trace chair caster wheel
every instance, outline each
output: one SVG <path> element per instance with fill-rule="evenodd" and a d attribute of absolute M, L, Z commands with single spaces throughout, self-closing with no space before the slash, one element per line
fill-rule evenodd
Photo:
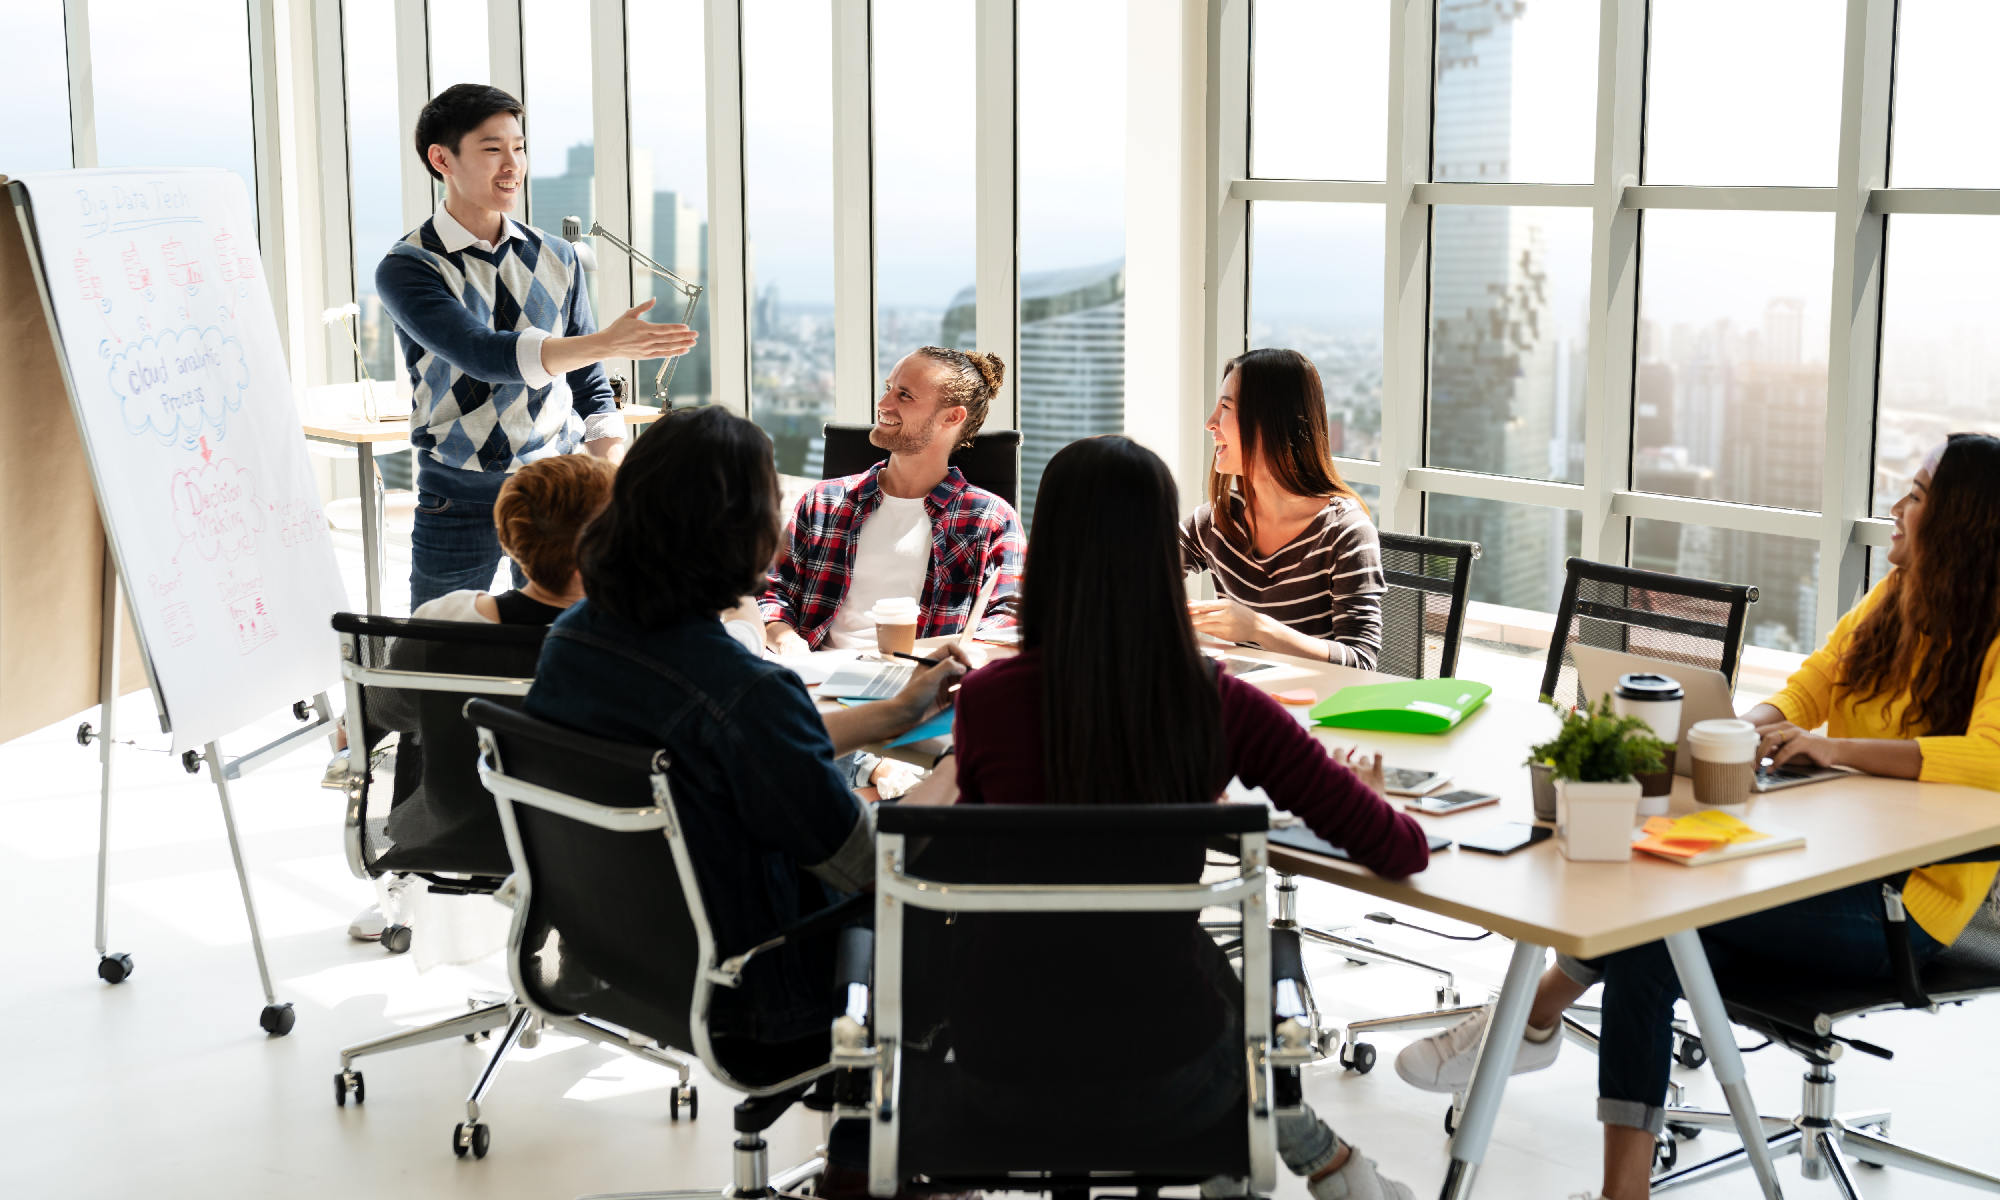
<path fill-rule="evenodd" d="M 1461 1003 L 1460 992 L 1454 987 L 1438 988 L 1435 993 L 1438 1009 L 1446 1009 L 1459 1007 Z"/>
<path fill-rule="evenodd" d="M 1448 1136 L 1455 1135 L 1459 1120 L 1459 1110 L 1455 1103 L 1445 1111 L 1444 1118 L 1444 1129 Z"/>
<path fill-rule="evenodd" d="M 1702 1131 L 1700 1126 L 1674 1124 L 1668 1124 L 1665 1129 L 1676 1138 L 1682 1140 L 1690 1140 L 1699 1136 Z"/>
<path fill-rule="evenodd" d="M 696 1086 L 691 1084 L 684 1084 L 670 1088 L 670 1120 L 680 1120 L 681 1107 L 685 1103 L 687 1110 L 687 1118 L 691 1121 L 696 1119 L 698 1112 L 698 1092 Z"/>
<path fill-rule="evenodd" d="M 259 1024 L 270 1036 L 286 1036 L 295 1027 L 296 1015 L 290 1003 L 266 1005 L 260 1015 Z"/>
<path fill-rule="evenodd" d="M 410 926 L 399 924 L 385 926 L 379 942 L 388 953 L 401 954 L 410 950 L 413 938 L 413 931 Z"/>
<path fill-rule="evenodd" d="M 484 1159 L 490 1148 L 490 1128 L 482 1123 L 461 1123 L 455 1126 L 453 1134 L 453 1150 L 456 1157 L 464 1158 L 469 1151 L 475 1159 Z"/>
<path fill-rule="evenodd" d="M 1377 1049 L 1370 1043 L 1355 1043 L 1350 1046 L 1342 1046 L 1338 1058 L 1341 1066 L 1358 1074 L 1364 1075 L 1370 1072 L 1377 1061 Z"/>
<path fill-rule="evenodd" d="M 1654 1169 L 1656 1173 L 1662 1173 L 1673 1169 L 1678 1160 L 1678 1141 L 1669 1134 L 1662 1134 L 1656 1140 L 1654 1150 Z"/>
<path fill-rule="evenodd" d="M 1673 1056 L 1678 1065 L 1691 1069 L 1697 1069 L 1703 1066 L 1708 1060 L 1705 1047 L 1699 1037 L 1688 1035 L 1681 1035 L 1677 1038 Z"/>
<path fill-rule="evenodd" d="M 98 966 L 98 976 L 108 984 L 118 984 L 130 977 L 134 969 L 134 964 L 130 955 L 125 953 L 113 953 L 103 955 Z"/>
<path fill-rule="evenodd" d="M 344 1107 L 350 1090 L 357 1106 L 365 1102 L 365 1085 L 363 1073 L 359 1071 L 342 1071 L 335 1074 L 336 1105 Z"/>

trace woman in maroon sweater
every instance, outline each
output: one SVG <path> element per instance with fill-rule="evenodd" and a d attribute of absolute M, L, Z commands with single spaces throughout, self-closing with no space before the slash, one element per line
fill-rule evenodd
<path fill-rule="evenodd" d="M 1427 866 L 1427 842 L 1417 823 L 1381 798 L 1381 761 L 1336 763 L 1274 699 L 1215 668 L 1198 650 L 1184 600 L 1176 515 L 1178 489 L 1160 458 L 1126 437 L 1108 436 L 1073 442 L 1050 461 L 1040 487 L 1024 572 L 1021 654 L 965 677 L 954 721 L 959 803 L 1021 804 L 1192 803 L 1217 801 L 1232 777 L 1267 794 L 1357 861 L 1388 877 L 1404 877 Z M 1018 1064 L 981 1061 L 986 1024 L 1057 1022 L 1094 1002 L 1067 980 L 1119 980 L 1119 961 L 1146 961 L 1152 981 L 1169 965 L 1170 983 L 1120 1003 L 1119 1041 L 1135 1047 L 1128 1063 L 1110 1062 L 1122 1096 L 1184 1098 L 1173 1122 L 1191 1133 L 1240 1104 L 1241 1020 L 1230 988 L 1218 987 L 1228 963 L 1191 914 L 1162 914 L 1098 945 L 1089 963 L 1050 964 L 1045 950 L 1031 973 L 1005 930 L 973 931 L 965 968 L 953 983 L 954 1043 L 961 1068 L 1004 1089 Z M 1409 1197 L 1408 1188 L 1387 1180 L 1305 1108 L 1279 1116 L 1280 1153 L 1317 1198 Z M 1092 1120 L 1115 1119 L 1116 1094 L 1088 1097 Z M 1167 867 L 1190 883 L 1202 876 L 1202 856 Z M 1165 1047 L 1213 1046 L 1191 1058 Z"/>

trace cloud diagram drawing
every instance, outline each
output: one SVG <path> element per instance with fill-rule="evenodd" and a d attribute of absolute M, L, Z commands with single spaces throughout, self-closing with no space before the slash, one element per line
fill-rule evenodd
<path fill-rule="evenodd" d="M 228 415 L 241 409 L 250 379 L 241 343 L 218 328 L 189 326 L 145 336 L 112 356 L 108 381 L 120 401 L 123 422 L 132 435 L 152 434 L 164 445 L 177 444 L 194 450 L 204 429 L 212 429 L 218 442 L 225 436 Z"/>
<path fill-rule="evenodd" d="M 202 558 L 213 562 L 219 555 L 228 560 L 257 553 L 257 535 L 265 529 L 267 504 L 257 496 L 257 480 L 251 472 L 226 458 L 174 472 L 170 487 L 170 502 L 179 543 L 172 560 L 178 563 L 181 549 L 191 542 Z"/>

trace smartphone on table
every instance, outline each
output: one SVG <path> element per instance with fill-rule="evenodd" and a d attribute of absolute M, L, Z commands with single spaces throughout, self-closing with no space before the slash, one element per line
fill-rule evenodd
<path fill-rule="evenodd" d="M 1433 791 L 1450 779 L 1450 773 L 1446 771 L 1406 767 L 1384 766 L 1385 792 L 1392 795 L 1417 796 Z"/>
<path fill-rule="evenodd" d="M 1467 850 L 1503 856 L 1548 839 L 1554 834 L 1550 827 L 1514 822 L 1504 822 L 1460 839 L 1459 845 Z"/>
<path fill-rule="evenodd" d="M 1436 795 L 1417 796 L 1406 800 L 1404 806 L 1407 810 L 1426 815 L 1447 815 L 1499 802 L 1500 796 L 1462 789 Z"/>

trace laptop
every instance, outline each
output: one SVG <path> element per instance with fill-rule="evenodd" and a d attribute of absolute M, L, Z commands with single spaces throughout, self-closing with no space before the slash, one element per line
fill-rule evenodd
<path fill-rule="evenodd" d="M 1685 746 L 1688 730 L 1696 721 L 1735 718 L 1731 688 L 1723 675 L 1717 670 L 1575 643 L 1569 647 L 1578 672 L 1579 696 L 1594 700 L 1615 692 L 1620 675 L 1631 673 L 1653 673 L 1674 679 L 1684 690 L 1680 727 L 1675 736 L 1676 743 Z M 1760 762 L 1754 784 L 1756 792 L 1764 793 L 1853 774 L 1842 768 L 1821 767 L 1806 761 L 1779 766 Z M 1680 753 L 1675 756 L 1675 772 L 1681 775 L 1692 775 L 1692 754 Z"/>

